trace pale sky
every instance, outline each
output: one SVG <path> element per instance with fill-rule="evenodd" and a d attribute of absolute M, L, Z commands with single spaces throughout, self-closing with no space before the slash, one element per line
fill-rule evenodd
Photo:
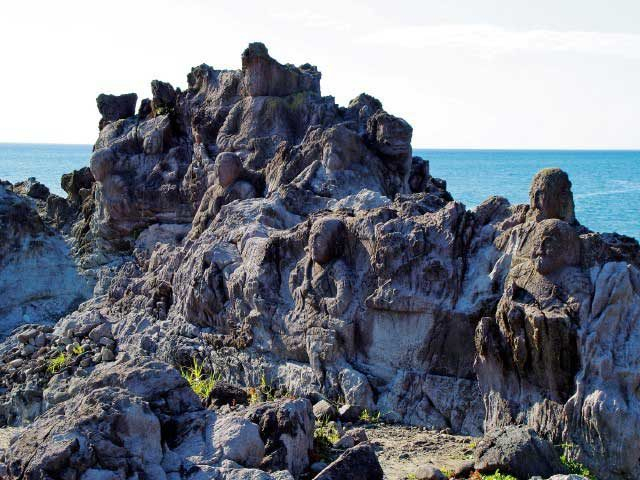
<path fill-rule="evenodd" d="M 240 54 L 250 41 L 264 41 L 273 57 L 282 62 L 316 64 L 323 73 L 322 94 L 333 95 L 342 106 L 362 91 L 379 98 L 388 112 L 406 119 L 414 128 L 414 148 L 640 148 L 640 0 L 438 0 L 298 1 L 110 0 L 3 0 L 0 9 L 0 142 L 94 143 L 97 135 L 98 113 L 94 102 L 97 94 L 135 92 L 142 98 L 150 96 L 150 81 L 155 78 L 186 88 L 186 76 L 192 66 L 206 63 L 216 68 L 240 68 Z"/>

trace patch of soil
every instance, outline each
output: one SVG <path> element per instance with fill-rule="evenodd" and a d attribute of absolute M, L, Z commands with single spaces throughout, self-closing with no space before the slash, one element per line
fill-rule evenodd
<path fill-rule="evenodd" d="M 416 427 L 401 425 L 375 424 L 367 426 L 367 434 L 371 443 L 375 446 L 379 460 L 387 480 L 401 480 L 406 479 L 416 472 L 417 468 L 421 465 L 429 463 L 443 470 L 453 471 L 459 466 L 472 459 L 473 453 L 473 443 L 479 440 L 478 438 L 456 435 L 452 435 L 442 432 L 427 430 L 421 427 Z"/>

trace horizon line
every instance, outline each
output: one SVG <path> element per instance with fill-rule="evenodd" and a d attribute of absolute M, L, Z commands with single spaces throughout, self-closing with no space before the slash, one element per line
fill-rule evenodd
<path fill-rule="evenodd" d="M 640 152 L 640 147 L 628 148 L 606 147 L 469 147 L 461 146 L 451 147 L 447 146 L 419 147 L 412 146 L 413 151 L 419 150 L 442 151 L 537 151 L 595 151 L 608 152 L 612 151 L 627 152 Z M 58 143 L 52 142 L 22 142 L 0 141 L 0 145 L 39 145 L 62 146 L 92 146 L 95 144 L 89 143 L 62 142 Z"/>

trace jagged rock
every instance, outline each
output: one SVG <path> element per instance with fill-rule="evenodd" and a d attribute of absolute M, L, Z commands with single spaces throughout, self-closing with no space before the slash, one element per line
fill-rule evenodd
<path fill-rule="evenodd" d="M 132 116 L 135 112 L 135 108 L 137 101 L 137 96 L 134 92 L 129 94 L 115 95 L 100 94 L 96 100 L 98 109 L 102 117 L 99 123 L 100 131 L 109 123 Z"/>
<path fill-rule="evenodd" d="M 265 443 L 265 456 L 260 467 L 268 471 L 289 470 L 296 478 L 309 467 L 309 453 L 313 448 L 313 440 L 314 422 L 311 403 L 305 399 L 272 402 L 250 407 L 245 416 L 259 425 L 260 436 Z"/>
<path fill-rule="evenodd" d="M 88 297 L 91 291 L 91 283 L 79 275 L 69 248 L 62 236 L 49 227 L 39 216 L 31 199 L 18 196 L 4 185 L 0 185 L 0 290 L 4 293 L 0 299 L 0 337 L 7 335 L 17 326 L 24 323 L 49 323 L 55 321 Z"/>
<path fill-rule="evenodd" d="M 251 43 L 242 55 L 243 88 L 247 95 L 252 97 L 267 96 L 284 96 L 309 91 L 320 95 L 320 74 L 315 67 L 307 64 L 297 67 L 290 65 L 282 65 L 270 57 L 267 49 L 263 43 Z"/>
<path fill-rule="evenodd" d="M 381 102 L 363 93 L 343 109 L 321 94 L 316 67 L 282 65 L 271 58 L 263 44 L 251 44 L 243 56 L 241 71 L 218 71 L 204 64 L 192 69 L 185 91 L 154 81 L 153 96 L 134 117 L 135 98 L 100 97 L 101 127 L 89 170 L 63 178 L 68 200 L 48 196 L 46 223 L 38 219 L 31 199 L 4 192 L 0 198 L 0 214 L 12 220 L 14 230 L 0 229 L 0 270 L 25 237 L 46 241 L 53 225 L 67 224 L 78 264 L 96 284 L 95 296 L 59 322 L 40 352 L 12 337 L 0 347 L 3 399 L 13 398 L 23 412 L 62 408 L 102 388 L 84 389 L 98 377 L 117 387 L 123 401 L 147 403 L 167 434 L 167 446 L 196 477 L 271 476 L 221 458 L 210 434 L 223 416 L 241 417 L 257 425 L 266 452 L 260 468 L 301 472 L 307 465 L 313 426 L 311 405 L 205 409 L 184 383 L 149 399 L 146 390 L 181 375 L 169 367 L 121 366 L 131 359 L 154 357 L 184 369 L 199 365 L 260 397 L 276 393 L 344 401 L 406 423 L 476 435 L 510 424 L 527 424 L 549 440 L 574 444 L 572 455 L 605 480 L 638 477 L 640 402 L 631 394 L 637 387 L 638 289 L 640 246 L 629 237 L 591 232 L 576 221 L 568 176 L 559 170 L 542 171 L 533 181 L 530 205 L 512 205 L 504 198 L 492 197 L 471 211 L 451 198 L 444 181 L 431 177 L 428 163 L 411 153 L 411 126 L 383 110 Z M 76 342 L 87 350 L 50 378 L 46 376 L 47 361 Z M 118 361 L 104 363 L 98 342 L 104 336 L 118 352 Z M 90 333 L 100 325 L 110 325 L 110 336 Z M 110 369 L 128 379 L 125 383 L 103 373 Z M 48 426 L 66 431 L 46 412 Z M 64 452 L 77 446 L 62 444 L 50 451 Z M 54 278 L 45 271 L 38 280 Z M 172 469 L 171 480 L 183 475 Z"/>
<path fill-rule="evenodd" d="M 347 450 L 336 460 L 329 465 L 316 476 L 313 480 L 339 480 L 348 478 L 354 480 L 382 480 L 383 476 L 383 472 L 371 444 L 364 443 Z"/>
<path fill-rule="evenodd" d="M 524 427 L 509 426 L 502 429 L 494 431 L 488 434 L 477 444 L 475 451 L 474 469 L 482 473 L 492 473 L 499 469 L 501 473 L 512 475 L 518 478 L 529 478 L 536 475 L 546 477 L 556 474 L 566 472 L 558 454 L 551 443 L 540 437 L 531 429 Z"/>
<path fill-rule="evenodd" d="M 571 188 L 572 185 L 566 172 L 556 168 L 547 168 L 540 171 L 534 176 L 529 194 L 531 213 L 538 220 L 551 219 L 556 218 L 571 223 L 575 223 L 574 203 Z"/>
<path fill-rule="evenodd" d="M 83 167 L 81 169 L 62 175 L 61 180 L 61 187 L 68 195 L 68 201 L 75 204 L 79 204 L 83 200 L 82 195 L 83 191 L 87 192 L 90 191 L 95 180 L 89 167 Z"/>
<path fill-rule="evenodd" d="M 13 191 L 19 194 L 31 197 L 38 200 L 47 200 L 47 198 L 50 194 L 49 189 L 44 185 L 39 182 L 33 177 L 32 177 L 22 182 L 19 182 L 13 185 Z"/>
<path fill-rule="evenodd" d="M 151 105 L 151 110 L 157 114 L 169 111 L 175 107 L 177 97 L 175 89 L 169 83 L 156 80 L 151 81 L 151 89 L 153 97 Z"/>

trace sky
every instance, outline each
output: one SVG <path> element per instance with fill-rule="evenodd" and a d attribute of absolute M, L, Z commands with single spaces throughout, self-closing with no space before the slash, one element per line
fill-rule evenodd
<path fill-rule="evenodd" d="M 192 66 L 206 63 L 216 68 L 240 68 L 240 55 L 250 41 L 263 41 L 273 57 L 284 63 L 314 63 L 322 72 L 322 92 L 343 105 L 363 91 L 380 99 L 386 111 L 406 119 L 414 128 L 414 148 L 605 148 L 640 149 L 640 0 L 436 0 L 298 1 L 111 0 L 107 2 L 91 0 L 4 0 L 0 9 L 0 142 L 94 143 L 99 117 L 94 100 L 99 93 L 137 93 L 140 99 L 150 96 L 150 80 L 160 79 L 185 89 L 186 77 Z"/>

